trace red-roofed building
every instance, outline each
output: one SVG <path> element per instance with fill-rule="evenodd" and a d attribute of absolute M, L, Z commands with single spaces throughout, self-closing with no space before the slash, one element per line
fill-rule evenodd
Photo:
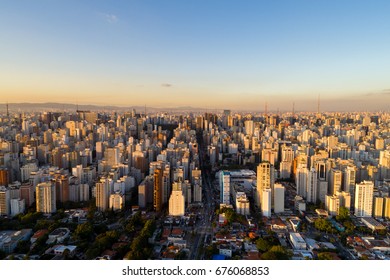
<path fill-rule="evenodd" d="M 38 239 L 48 233 L 48 230 L 46 229 L 40 229 L 42 230 L 38 230 L 30 239 L 31 244 L 35 243 Z"/>

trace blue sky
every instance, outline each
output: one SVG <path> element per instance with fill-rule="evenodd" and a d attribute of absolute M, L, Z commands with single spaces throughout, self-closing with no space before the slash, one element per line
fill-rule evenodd
<path fill-rule="evenodd" d="M 263 109 L 266 101 L 271 109 L 290 110 L 294 101 L 298 110 L 315 110 L 319 93 L 325 110 L 343 110 L 355 106 L 357 110 L 387 109 L 384 100 L 390 102 L 390 1 L 314 1 L 308 0 L 208 1 L 204 0 L 184 1 L 163 0 L 159 1 L 8 1 L 4 0 L 0 10 L 0 87 L 0 102 L 43 102 L 48 101 L 87 104 L 140 105 L 146 104 L 157 107 L 184 106 L 242 109 Z"/>

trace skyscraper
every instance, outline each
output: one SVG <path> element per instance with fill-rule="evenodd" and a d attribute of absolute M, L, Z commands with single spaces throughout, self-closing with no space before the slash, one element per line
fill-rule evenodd
<path fill-rule="evenodd" d="M 272 191 L 270 188 L 266 188 L 262 190 L 261 201 L 261 211 L 263 216 L 266 217 L 271 217 L 271 213 L 272 197 Z"/>
<path fill-rule="evenodd" d="M 383 214 L 384 218 L 390 219 L 390 197 L 384 197 L 384 209 Z"/>
<path fill-rule="evenodd" d="M 176 216 L 184 216 L 185 212 L 185 196 L 183 195 L 182 184 L 181 182 L 174 182 L 172 186 L 172 192 L 169 199 L 169 215 Z"/>
<path fill-rule="evenodd" d="M 307 189 L 306 194 L 306 200 L 309 202 L 316 203 L 318 198 L 318 187 L 317 172 L 315 168 L 313 167 L 308 173 L 307 179 L 307 183 L 306 185 Z"/>
<path fill-rule="evenodd" d="M 98 210 L 103 211 L 107 210 L 109 207 L 109 197 L 111 193 L 112 179 L 106 178 L 102 178 L 99 180 L 101 181 L 96 183 L 96 206 Z"/>
<path fill-rule="evenodd" d="M 163 188 L 162 179 L 163 171 L 159 168 L 154 171 L 154 190 L 153 195 L 154 193 L 153 200 L 154 209 L 156 212 L 160 212 L 162 209 L 162 186 Z"/>
<path fill-rule="evenodd" d="M 353 166 L 348 166 L 343 170 L 344 184 L 344 191 L 348 192 L 352 194 L 353 194 L 356 182 L 356 168 Z"/>
<path fill-rule="evenodd" d="M 335 216 L 338 214 L 340 205 L 340 200 L 338 196 L 336 195 L 326 195 L 325 207 L 326 209 L 329 213 L 330 214 L 328 215 Z"/>
<path fill-rule="evenodd" d="M 261 197 L 264 189 L 268 189 L 272 190 L 274 182 L 274 167 L 268 162 L 263 162 L 258 165 L 257 170 L 257 184 L 255 201 L 257 206 L 261 207 L 262 199 Z"/>
<path fill-rule="evenodd" d="M 376 218 L 381 218 L 383 217 L 384 207 L 384 201 L 385 201 L 383 197 L 375 197 L 374 199 L 373 212 L 373 216 Z"/>
<path fill-rule="evenodd" d="M 336 169 L 331 169 L 330 173 L 329 188 L 329 194 L 332 195 L 336 194 L 336 192 L 340 192 L 341 191 L 342 181 L 342 174 L 340 170 Z"/>
<path fill-rule="evenodd" d="M 32 184 L 28 183 L 25 183 L 21 185 L 20 190 L 20 198 L 23 199 L 24 199 L 26 207 L 30 207 L 35 200 L 34 193 L 34 187 Z"/>
<path fill-rule="evenodd" d="M 363 181 L 362 183 L 358 184 L 356 184 L 355 197 L 355 216 L 360 217 L 371 217 L 372 215 L 373 199 L 373 192 L 374 186 L 373 182 L 369 181 Z"/>
<path fill-rule="evenodd" d="M 274 212 L 276 213 L 280 213 L 284 212 L 284 207 L 285 191 L 285 187 L 280 184 L 274 184 Z"/>
<path fill-rule="evenodd" d="M 109 208 L 115 211 L 121 210 L 124 208 L 125 204 L 125 199 L 124 195 L 120 192 L 116 192 L 112 194 L 111 194 L 109 198 Z"/>
<path fill-rule="evenodd" d="M 36 186 L 36 206 L 37 212 L 49 213 L 53 213 L 56 212 L 56 191 L 55 184 L 52 182 L 43 182 L 45 183 L 41 183 Z"/>
<path fill-rule="evenodd" d="M 220 204 L 229 205 L 230 205 L 230 172 L 226 171 L 222 171 L 220 174 L 220 179 L 219 177 L 220 183 Z"/>
<path fill-rule="evenodd" d="M 9 173 L 8 169 L 4 168 L 0 168 L 0 186 L 8 186 L 9 180 Z"/>
<path fill-rule="evenodd" d="M 253 135 L 254 131 L 254 124 L 253 120 L 246 120 L 245 123 L 245 131 L 247 135 Z"/>
<path fill-rule="evenodd" d="M 296 181 L 297 195 L 302 196 L 300 197 L 306 198 L 307 196 L 307 186 L 309 173 L 307 168 L 306 165 L 299 165 L 296 171 Z"/>
<path fill-rule="evenodd" d="M 4 186 L 0 186 L 0 216 L 5 215 L 10 215 L 10 191 Z"/>

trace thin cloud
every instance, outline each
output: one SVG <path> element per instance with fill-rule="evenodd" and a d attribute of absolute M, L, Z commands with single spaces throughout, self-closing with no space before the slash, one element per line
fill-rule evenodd
<path fill-rule="evenodd" d="M 363 94 L 363 96 L 371 96 L 390 95 L 390 89 L 384 89 L 379 91 L 373 92 L 371 92 Z"/>
<path fill-rule="evenodd" d="M 163 87 L 172 87 L 173 85 L 168 83 L 164 83 L 160 85 Z"/>
<path fill-rule="evenodd" d="M 99 16 L 107 22 L 111 24 L 117 23 L 119 20 L 118 16 L 114 15 L 116 14 L 103 13 L 99 13 Z"/>
<path fill-rule="evenodd" d="M 390 89 L 384 89 L 382 92 L 383 93 L 381 94 L 390 95 Z"/>

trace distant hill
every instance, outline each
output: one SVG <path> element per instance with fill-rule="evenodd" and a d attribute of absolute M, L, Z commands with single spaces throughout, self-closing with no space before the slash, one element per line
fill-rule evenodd
<path fill-rule="evenodd" d="M 145 112 L 145 106 L 118 106 L 106 105 L 108 106 L 100 105 L 87 105 L 83 104 L 75 105 L 77 104 L 57 103 L 49 102 L 47 103 L 10 103 L 8 104 L 10 112 L 17 112 L 48 111 L 67 111 L 69 112 L 79 110 L 102 111 L 120 111 L 118 112 L 130 111 L 134 108 L 138 112 Z M 180 107 L 164 108 L 148 107 L 147 105 L 146 110 L 148 112 L 202 112 L 208 110 L 203 108 L 196 108 L 189 106 Z M 5 109 L 6 104 L 3 103 L 0 109 L 0 111 L 6 110 Z"/>

